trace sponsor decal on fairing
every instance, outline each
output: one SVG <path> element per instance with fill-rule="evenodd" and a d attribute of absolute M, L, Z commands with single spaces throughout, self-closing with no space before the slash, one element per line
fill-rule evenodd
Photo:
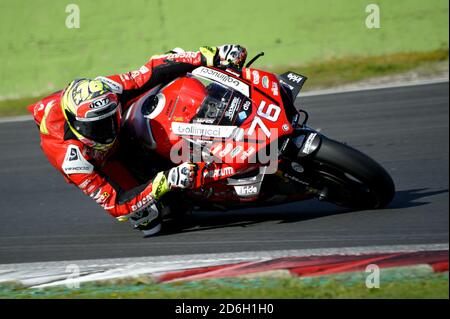
<path fill-rule="evenodd" d="M 237 97 L 234 97 L 228 109 L 225 113 L 225 117 L 231 121 L 233 120 L 234 116 L 235 113 L 239 106 L 241 102 L 241 98 Z"/>
<path fill-rule="evenodd" d="M 247 159 L 249 157 L 255 152 L 255 148 L 252 146 L 246 151 L 244 151 L 240 158 L 243 161 Z"/>
<path fill-rule="evenodd" d="M 197 118 L 193 120 L 194 123 L 205 124 L 213 124 L 216 119 L 214 118 Z"/>
<path fill-rule="evenodd" d="M 244 140 L 245 130 L 241 128 L 237 128 L 233 133 L 233 139 L 238 142 L 242 141 Z"/>
<path fill-rule="evenodd" d="M 232 158 L 236 157 L 242 150 L 243 148 L 242 146 L 238 146 L 232 150 L 230 154 L 231 158 Z"/>
<path fill-rule="evenodd" d="M 216 178 L 230 176 L 234 174 L 234 168 L 232 167 L 226 167 L 224 168 L 216 169 L 204 172 L 203 175 L 204 178 L 211 178 L 215 179 Z"/>
<path fill-rule="evenodd" d="M 262 86 L 267 89 L 269 88 L 269 81 L 268 76 L 263 76 L 262 79 Z"/>
<path fill-rule="evenodd" d="M 302 77 L 298 75 L 293 73 L 289 73 L 287 76 L 287 77 L 289 80 L 298 84 L 302 81 L 303 77 Z"/>
<path fill-rule="evenodd" d="M 233 144 L 232 143 L 228 143 L 225 147 L 226 148 L 222 150 L 219 154 L 220 157 L 224 157 L 229 153 L 230 153 L 233 148 Z"/>
<path fill-rule="evenodd" d="M 199 67 L 192 72 L 192 74 L 211 80 L 218 82 L 235 90 L 240 92 L 246 96 L 249 97 L 250 90 L 249 85 L 231 76 L 219 71 L 205 67 Z"/>
<path fill-rule="evenodd" d="M 253 83 L 254 85 L 258 85 L 260 82 L 260 75 L 258 71 L 257 70 L 253 70 L 252 72 L 253 78 Z"/>
<path fill-rule="evenodd" d="M 279 82 L 284 85 L 285 85 L 291 90 L 295 89 L 294 88 L 293 86 L 286 82 L 281 79 L 279 79 Z"/>
<path fill-rule="evenodd" d="M 259 192 L 259 188 L 257 184 L 255 185 L 236 186 L 234 186 L 236 192 L 238 196 L 245 197 L 257 195 Z"/>
<path fill-rule="evenodd" d="M 245 101 L 242 107 L 240 112 L 238 113 L 235 124 L 240 125 L 246 120 L 251 113 L 251 103 L 253 103 L 249 100 Z"/>
<path fill-rule="evenodd" d="M 172 132 L 177 135 L 184 136 L 196 136 L 218 138 L 228 138 L 233 132 L 236 128 L 236 126 L 220 126 L 216 125 L 196 124 L 177 122 L 172 122 L 171 125 Z"/>
<path fill-rule="evenodd" d="M 313 133 L 309 135 L 306 141 L 302 151 L 303 153 L 307 154 L 311 153 L 312 144 L 314 140 L 314 139 L 317 135 L 317 133 Z"/>

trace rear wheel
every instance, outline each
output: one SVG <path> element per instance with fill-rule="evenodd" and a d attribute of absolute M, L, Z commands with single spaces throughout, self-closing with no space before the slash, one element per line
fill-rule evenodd
<path fill-rule="evenodd" d="M 321 196 L 325 200 L 343 206 L 356 209 L 373 209 L 385 207 L 392 199 L 395 193 L 395 187 L 392 179 L 385 169 L 368 156 L 357 150 L 351 147 L 333 140 L 323 137 L 321 145 L 319 149 L 312 160 L 309 165 L 313 173 L 314 187 L 321 190 Z"/>

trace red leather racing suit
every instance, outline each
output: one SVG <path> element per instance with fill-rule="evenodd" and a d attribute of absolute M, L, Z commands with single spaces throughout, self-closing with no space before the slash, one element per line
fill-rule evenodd
<path fill-rule="evenodd" d="M 59 91 L 28 107 L 40 129 L 41 147 L 51 164 L 63 174 L 67 182 L 77 185 L 83 192 L 91 197 L 114 217 L 125 215 L 140 210 L 153 202 L 152 187 L 152 182 L 139 186 L 126 171 L 122 170 L 114 178 L 114 183 L 112 183 L 110 174 L 118 171 L 117 162 L 113 165 L 107 161 L 118 147 L 113 147 L 106 153 L 102 153 L 91 148 L 80 142 L 71 131 L 64 117 L 60 103 L 61 96 L 63 92 Z M 198 66 L 206 64 L 206 59 L 201 52 L 185 52 L 177 54 L 173 53 L 152 57 L 147 63 L 137 70 L 121 74 L 97 78 L 108 84 L 119 97 L 122 107 L 122 112 L 126 112 L 127 102 L 145 92 L 159 83 L 167 82 L 192 70 Z M 125 184 L 135 186 L 130 189 L 123 188 L 115 184 Z"/>

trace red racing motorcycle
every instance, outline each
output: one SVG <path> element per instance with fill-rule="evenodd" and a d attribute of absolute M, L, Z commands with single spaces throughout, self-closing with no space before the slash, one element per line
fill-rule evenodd
<path fill-rule="evenodd" d="M 211 67 L 199 67 L 186 75 L 155 87 L 134 100 L 124 115 L 123 135 L 132 155 L 131 168 L 135 176 L 144 182 L 150 179 L 154 173 L 144 164 L 150 162 L 155 170 L 165 169 L 186 161 L 197 163 L 198 169 L 195 187 L 191 190 L 170 192 L 161 199 L 166 213 L 181 213 L 190 209 L 203 210 L 227 210 L 246 207 L 266 206 L 314 198 L 354 209 L 375 209 L 385 207 L 393 198 L 395 191 L 393 180 L 385 169 L 368 156 L 349 146 L 331 139 L 307 126 L 308 114 L 295 106 L 294 102 L 306 80 L 305 76 L 291 72 L 278 75 L 249 67 L 256 57 L 240 70 L 232 68 L 222 69 Z"/>

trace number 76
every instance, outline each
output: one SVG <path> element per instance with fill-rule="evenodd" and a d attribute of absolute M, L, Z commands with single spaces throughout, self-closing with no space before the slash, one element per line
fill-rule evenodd
<path fill-rule="evenodd" d="M 268 138 L 270 139 L 271 133 L 267 127 L 264 123 L 261 118 L 264 118 L 272 122 L 276 122 L 280 114 L 281 110 L 279 106 L 270 103 L 265 111 L 266 101 L 261 101 L 259 108 L 258 106 L 257 114 L 254 118 L 250 127 L 247 133 L 250 137 L 253 134 L 258 124 Z"/>

